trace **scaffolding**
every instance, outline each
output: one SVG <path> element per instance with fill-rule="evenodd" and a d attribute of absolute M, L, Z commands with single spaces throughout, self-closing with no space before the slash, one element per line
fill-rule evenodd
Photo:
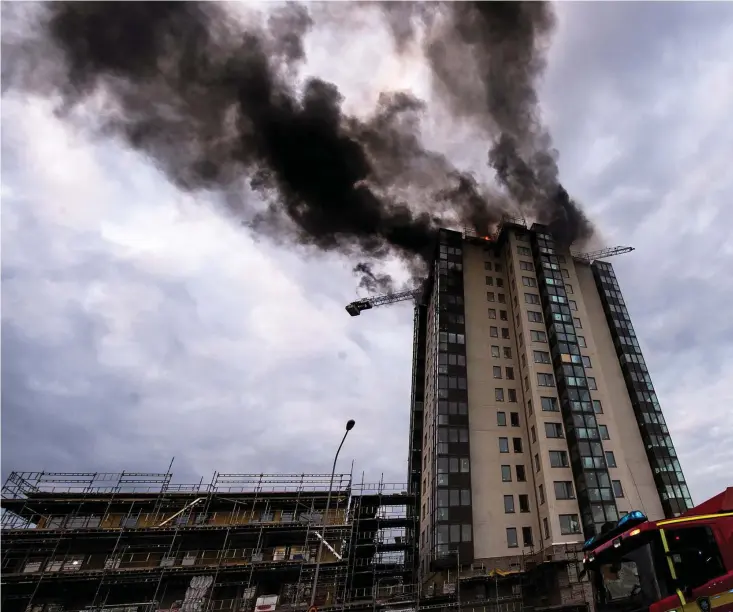
<path fill-rule="evenodd" d="M 2 526 L 4 543 L 2 561 L 3 604 L 12 607 L 12 599 L 30 612 L 45 612 L 46 602 L 59 585 L 70 585 L 86 599 L 85 609 L 133 608 L 138 612 L 165 609 L 173 596 L 185 603 L 188 592 L 202 591 L 197 600 L 206 610 L 252 610 L 257 596 L 276 597 L 279 609 L 308 607 L 320 541 L 324 542 L 315 602 L 326 608 L 342 605 L 347 597 L 347 545 L 353 538 L 349 507 L 352 495 L 351 474 L 334 474 L 329 511 L 325 512 L 331 474 L 228 474 L 216 472 L 208 483 L 174 484 L 169 473 L 85 473 L 13 472 L 2 489 Z M 216 592 L 236 594 L 228 599 L 215 596 Z M 134 591 L 135 601 L 148 603 L 126 604 Z"/>
<path fill-rule="evenodd" d="M 216 472 L 207 483 L 176 484 L 169 469 L 167 473 L 88 473 L 12 472 L 2 490 L 2 603 L 7 612 L 166 612 L 174 608 L 186 612 L 237 612 L 306 611 L 310 602 L 319 545 L 323 545 L 315 602 L 319 609 L 358 612 L 415 612 L 419 611 L 528 612 L 559 605 L 567 609 L 590 600 L 590 585 L 580 580 L 580 548 L 551 546 L 530 554 L 508 558 L 500 568 L 495 561 L 460 565 L 460 559 L 433 583 L 419 579 L 417 547 L 419 524 L 416 495 L 403 483 L 353 481 L 351 473 L 334 475 L 330 505 L 325 512 L 331 474 L 228 474 Z M 544 602 L 542 585 L 553 580 L 560 600 Z M 54 595 L 63 590 L 77 598 L 61 607 Z M 564 574 L 556 571 L 560 566 L 569 568 Z"/>

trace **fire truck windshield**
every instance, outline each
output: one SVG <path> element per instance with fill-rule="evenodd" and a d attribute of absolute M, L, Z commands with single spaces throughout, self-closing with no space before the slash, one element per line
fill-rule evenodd
<path fill-rule="evenodd" d="M 612 602 L 631 598 L 638 594 L 641 590 L 639 575 L 639 571 L 635 562 L 630 560 L 617 563 L 611 563 L 603 565 L 598 569 L 601 573 L 608 601 Z"/>
<path fill-rule="evenodd" d="M 596 605 L 599 612 L 632 612 L 648 609 L 650 605 L 667 595 L 668 589 L 663 573 L 658 573 L 655 564 L 654 543 L 649 541 L 645 542 L 640 539 L 637 546 L 632 549 L 625 547 L 625 551 L 607 551 L 594 567 Z"/>

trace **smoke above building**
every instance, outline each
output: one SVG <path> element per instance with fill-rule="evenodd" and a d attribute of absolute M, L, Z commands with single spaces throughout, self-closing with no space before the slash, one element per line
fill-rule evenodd
<path fill-rule="evenodd" d="M 255 232 L 368 261 L 356 267 L 365 288 L 388 288 L 390 278 L 374 274 L 368 262 L 393 254 L 403 258 L 415 276 L 423 272 L 439 226 L 466 226 L 486 234 L 510 210 L 549 224 L 558 238 L 568 243 L 590 237 L 593 228 L 559 182 L 556 155 L 541 121 L 535 85 L 544 67 L 544 50 L 555 23 L 549 4 L 519 2 L 384 3 L 379 5 L 395 38 L 397 53 L 421 31 L 421 47 L 430 68 L 434 93 L 449 120 L 470 121 L 486 148 L 499 185 L 481 184 L 474 176 L 455 167 L 447 157 L 422 145 L 420 121 L 427 104 L 409 92 L 383 92 L 369 116 L 357 118 L 343 112 L 343 97 L 335 85 L 317 77 L 302 79 L 299 72 L 305 60 L 304 41 L 314 22 L 306 4 L 286 4 L 271 12 L 265 21 L 234 20 L 223 2 L 51 2 L 38 13 L 40 39 L 3 46 L 3 88 L 60 100 L 58 114 L 68 118 L 79 105 L 100 97 L 105 100 L 89 128 L 144 154 L 181 190 L 222 193 L 233 215 Z M 259 206 L 246 201 L 244 182 L 258 195 Z M 370 5 L 354 4 L 353 10 L 366 10 Z"/>

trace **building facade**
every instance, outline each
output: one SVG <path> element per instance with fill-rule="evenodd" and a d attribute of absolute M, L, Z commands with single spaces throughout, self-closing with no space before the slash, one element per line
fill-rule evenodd
<path fill-rule="evenodd" d="M 441 229 L 440 242 L 423 297 L 415 312 L 415 325 L 410 459 L 410 481 L 420 510 L 419 548 L 421 576 L 440 570 L 442 560 L 449 566 L 481 562 L 498 567 L 517 565 L 520 559 L 540 553 L 551 556 L 555 548 L 578 544 L 632 509 L 642 510 L 652 519 L 675 516 L 693 505 L 622 295 L 611 264 L 559 248 L 545 226 L 504 223 L 493 237 L 483 238 Z"/>

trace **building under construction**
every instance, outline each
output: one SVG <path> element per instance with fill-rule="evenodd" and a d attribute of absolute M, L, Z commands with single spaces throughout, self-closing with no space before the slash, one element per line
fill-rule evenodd
<path fill-rule="evenodd" d="M 460 609 L 487 612 L 519 612 L 552 608 L 581 609 L 589 598 L 588 583 L 579 579 L 580 560 L 575 547 L 552 548 L 487 565 L 438 562 L 428 574 L 419 579 L 418 523 L 417 501 L 404 484 L 354 482 L 350 474 L 324 475 L 215 474 L 208 483 L 174 484 L 171 473 L 83 473 L 13 472 L 2 491 L 2 605 L 4 611 L 53 612 L 100 610 L 111 612 L 156 612 L 160 610 L 265 612 L 308 609 L 311 601 L 324 610 L 439 610 Z"/>

